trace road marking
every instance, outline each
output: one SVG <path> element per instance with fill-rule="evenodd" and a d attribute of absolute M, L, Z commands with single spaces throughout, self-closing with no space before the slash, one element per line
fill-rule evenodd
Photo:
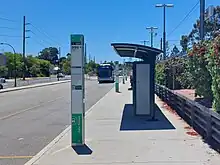
<path fill-rule="evenodd" d="M 53 155 L 57 153 L 67 149 L 71 147 L 70 145 L 67 146 L 62 148 L 58 150 L 57 150 L 50 155 Z"/>
<path fill-rule="evenodd" d="M 28 159 L 29 157 L 29 159 L 34 157 L 32 156 L 0 156 L 0 159 Z"/>
<path fill-rule="evenodd" d="M 49 103 L 53 102 L 62 98 L 64 98 L 64 96 L 60 97 L 59 97 L 55 99 L 48 101 L 38 105 L 25 109 L 11 114 L 0 118 L 0 120 L 4 120 L 17 115 L 23 113 L 27 111 L 29 111 L 42 106 Z"/>
<path fill-rule="evenodd" d="M 19 141 L 23 140 L 25 138 L 18 138 Z"/>

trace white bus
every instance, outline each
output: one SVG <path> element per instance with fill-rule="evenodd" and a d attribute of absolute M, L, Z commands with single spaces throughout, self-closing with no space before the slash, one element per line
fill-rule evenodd
<path fill-rule="evenodd" d="M 113 84 L 114 80 L 114 67 L 110 64 L 100 64 L 97 71 L 98 71 L 98 81 L 99 83 L 106 82 L 112 82 Z"/>

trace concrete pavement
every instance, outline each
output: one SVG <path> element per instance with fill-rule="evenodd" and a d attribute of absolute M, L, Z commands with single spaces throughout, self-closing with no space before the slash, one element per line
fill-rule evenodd
<path fill-rule="evenodd" d="M 0 165 L 22 165 L 35 155 L 67 127 L 68 127 L 70 116 L 70 83 L 63 83 L 50 86 L 46 86 L 42 87 L 4 93 L 0 93 Z M 93 105 L 109 91 L 113 86 L 113 84 L 100 84 L 96 81 L 87 80 L 86 83 L 86 111 Z"/>
<path fill-rule="evenodd" d="M 133 116 L 133 107 L 131 104 L 132 92 L 128 91 L 129 83 L 122 85 L 120 89 L 121 93 L 115 93 L 113 89 L 92 108 L 86 116 L 86 145 L 79 150 L 70 146 L 70 131 L 68 130 L 62 134 L 62 137 L 45 149 L 41 151 L 41 157 L 39 157 L 40 154 L 25 165 L 59 165 L 63 164 L 68 165 L 100 165 L 108 165 L 112 164 L 117 165 L 127 164 L 168 165 L 219 165 L 220 159 L 220 155 L 203 142 L 200 136 L 195 133 L 188 125 L 175 114 L 165 107 L 163 102 L 156 97 L 156 117 L 157 121 L 148 121 L 143 117 Z"/>

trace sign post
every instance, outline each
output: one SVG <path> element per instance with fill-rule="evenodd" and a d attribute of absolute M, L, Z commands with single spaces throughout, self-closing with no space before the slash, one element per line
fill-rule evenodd
<path fill-rule="evenodd" d="M 116 64 L 116 71 L 115 69 L 116 75 L 115 88 L 115 92 L 119 92 L 119 76 L 118 69 L 119 71 L 118 64 Z"/>
<path fill-rule="evenodd" d="M 84 78 L 84 36 L 82 35 L 76 34 L 78 35 L 71 35 L 71 142 L 72 146 L 84 145 L 85 141 L 85 123 L 84 119 L 85 115 L 85 105 Z"/>

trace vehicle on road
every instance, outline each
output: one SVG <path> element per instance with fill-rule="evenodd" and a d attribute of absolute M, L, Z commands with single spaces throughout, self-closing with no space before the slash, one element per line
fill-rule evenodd
<path fill-rule="evenodd" d="M 0 83 L 6 83 L 6 79 L 4 78 L 0 78 Z"/>
<path fill-rule="evenodd" d="M 6 82 L 5 78 L 0 78 L 0 89 L 3 89 L 3 83 L 7 83 Z"/>
<path fill-rule="evenodd" d="M 100 64 L 97 70 L 98 72 L 98 82 L 100 83 L 105 82 L 109 82 L 114 83 L 114 69 L 113 65 L 109 64 Z"/>
<path fill-rule="evenodd" d="M 64 78 L 66 76 L 62 73 L 58 73 L 57 76 L 57 78 Z"/>

